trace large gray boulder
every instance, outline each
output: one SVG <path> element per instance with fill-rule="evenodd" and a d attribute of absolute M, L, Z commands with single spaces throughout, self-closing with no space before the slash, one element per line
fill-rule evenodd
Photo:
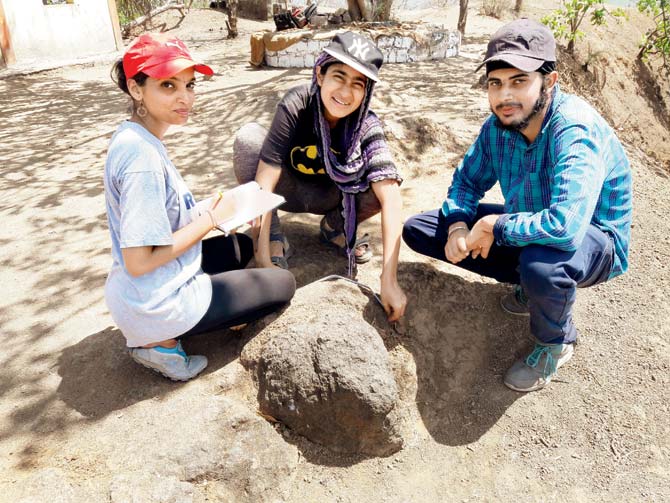
<path fill-rule="evenodd" d="M 364 317 L 367 303 L 373 303 L 371 309 L 381 310 L 353 284 L 339 283 L 315 283 L 300 289 L 289 307 L 282 315 L 267 325 L 244 349 L 240 361 L 251 370 L 258 387 L 259 408 L 265 414 L 271 416 L 301 435 L 334 451 L 379 456 L 389 455 L 402 447 L 403 441 L 399 430 L 398 391 L 385 346 L 379 333 Z"/>

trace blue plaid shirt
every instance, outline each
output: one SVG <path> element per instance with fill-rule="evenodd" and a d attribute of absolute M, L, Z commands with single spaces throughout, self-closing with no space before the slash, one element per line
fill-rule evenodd
<path fill-rule="evenodd" d="M 615 249 L 615 257 L 610 279 L 626 271 L 632 210 L 631 172 L 627 157 L 613 130 L 591 106 L 579 97 L 561 92 L 557 85 L 539 134 L 530 145 L 520 133 L 501 129 L 494 114 L 490 116 L 484 124 L 478 137 L 455 172 L 452 183 L 442 207 L 448 225 L 456 221 L 472 222 L 480 199 L 498 181 L 505 199 L 504 212 L 493 227 L 496 244 L 504 246 L 544 245 L 567 251 L 577 250 L 591 223 L 612 237 Z"/>

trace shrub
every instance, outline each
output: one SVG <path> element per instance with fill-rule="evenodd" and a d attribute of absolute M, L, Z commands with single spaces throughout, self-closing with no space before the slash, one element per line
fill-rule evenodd
<path fill-rule="evenodd" d="M 638 0 L 637 5 L 640 12 L 646 13 L 652 16 L 655 23 L 655 27 L 649 30 L 645 35 L 641 45 L 641 49 L 638 55 L 641 59 L 645 60 L 653 55 L 661 57 L 663 67 L 669 77 L 670 75 L 670 0 Z"/>
<path fill-rule="evenodd" d="M 625 17 L 625 12 L 619 8 L 609 11 L 603 1 L 595 0 L 563 0 L 562 7 L 540 20 L 553 31 L 557 39 L 564 39 L 568 41 L 567 49 L 569 53 L 574 55 L 574 50 L 575 42 L 583 37 L 584 33 L 579 29 L 586 16 L 590 15 L 590 21 L 592 25 L 602 25 L 606 23 L 608 16 L 615 18 Z"/>

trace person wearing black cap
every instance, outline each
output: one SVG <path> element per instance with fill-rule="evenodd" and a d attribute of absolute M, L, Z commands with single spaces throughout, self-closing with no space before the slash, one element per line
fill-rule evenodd
<path fill-rule="evenodd" d="M 280 194 L 287 199 L 281 210 L 292 212 L 305 212 L 322 215 L 320 234 L 323 242 L 334 246 L 349 258 L 348 273 L 351 278 L 355 275 L 356 264 L 367 262 L 372 256 L 367 235 L 357 239 L 356 232 L 358 224 L 381 211 L 382 225 L 383 261 L 381 277 L 381 299 L 391 322 L 403 316 L 407 300 L 396 279 L 401 230 L 401 200 L 399 188 L 402 179 L 391 158 L 380 120 L 369 108 L 373 90 L 383 61 L 383 55 L 370 39 L 352 32 L 344 32 L 336 35 L 315 62 L 312 83 L 291 89 L 278 104 L 270 131 L 255 123 L 244 125 L 236 136 L 233 149 L 235 174 L 240 183 L 256 180 L 263 188 Z M 256 263 L 262 267 L 288 267 L 287 260 L 291 252 L 288 241 L 282 233 L 276 211 L 269 218 L 261 218 L 256 255 Z"/>
<path fill-rule="evenodd" d="M 556 47 L 553 35 L 545 26 L 527 19 L 519 19 L 502 27 L 489 42 L 485 60 L 489 101 L 492 114 L 484 124 L 478 137 L 456 170 L 446 198 L 440 209 L 414 216 L 406 222 L 403 231 L 404 241 L 416 251 L 515 286 L 512 292 L 501 299 L 501 307 L 511 314 L 528 316 L 535 347 L 526 357 L 515 362 L 505 375 L 504 384 L 517 391 L 534 391 L 547 385 L 560 367 L 572 357 L 577 334 L 571 315 L 577 288 L 588 287 L 614 278 L 627 270 L 632 208 L 631 173 L 627 157 L 613 130 L 591 106 L 578 97 L 560 92 L 556 69 Z M 479 203 L 485 194 L 498 181 L 505 201 L 502 205 Z"/>

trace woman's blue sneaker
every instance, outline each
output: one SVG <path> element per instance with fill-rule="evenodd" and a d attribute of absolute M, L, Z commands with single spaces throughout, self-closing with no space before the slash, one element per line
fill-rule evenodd
<path fill-rule="evenodd" d="M 205 369 L 208 363 L 207 358 L 201 355 L 196 355 L 188 356 L 184 351 L 179 341 L 176 347 L 172 348 L 167 348 L 158 346 L 150 348 L 146 348 L 136 347 L 129 350 L 130 355 L 134 360 L 142 365 L 155 371 L 174 381 L 187 381 L 198 375 L 201 371 Z"/>

